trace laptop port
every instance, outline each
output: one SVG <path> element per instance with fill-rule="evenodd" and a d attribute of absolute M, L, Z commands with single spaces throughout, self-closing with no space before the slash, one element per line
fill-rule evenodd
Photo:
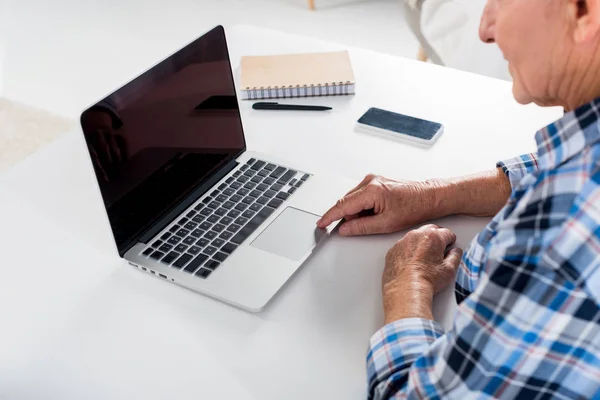
<path fill-rule="evenodd" d="M 145 267 L 141 267 L 143 271 L 147 271 L 147 268 Z"/>
<path fill-rule="evenodd" d="M 150 271 L 152 274 L 156 274 L 155 271 L 151 270 Z"/>
<path fill-rule="evenodd" d="M 167 278 L 165 275 L 161 274 L 159 274 L 160 277 L 164 279 L 168 279 Z"/>

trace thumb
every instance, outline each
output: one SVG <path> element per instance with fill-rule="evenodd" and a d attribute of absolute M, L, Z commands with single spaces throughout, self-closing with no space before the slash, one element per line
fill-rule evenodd
<path fill-rule="evenodd" d="M 444 259 L 445 262 L 455 270 L 457 269 L 460 263 L 463 253 L 463 251 L 459 248 L 454 248 L 447 252 L 447 253 Z"/>
<path fill-rule="evenodd" d="M 354 236 L 375 234 L 380 233 L 384 233 L 384 216 L 380 214 L 380 215 L 357 217 L 343 223 L 339 230 L 340 235 L 345 236 Z"/>

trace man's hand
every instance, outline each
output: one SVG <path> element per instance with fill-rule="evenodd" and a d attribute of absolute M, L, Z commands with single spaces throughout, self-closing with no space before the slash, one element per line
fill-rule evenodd
<path fill-rule="evenodd" d="M 382 289 L 386 324 L 399 319 L 414 317 L 432 319 L 432 303 L 434 294 L 444 289 L 454 281 L 455 275 L 463 252 L 457 248 L 447 251 L 447 247 L 455 243 L 457 237 L 450 230 L 433 225 L 426 225 L 418 229 L 408 232 L 386 255 L 386 264 L 382 279 Z"/>
<path fill-rule="evenodd" d="M 339 200 L 336 205 L 326 212 L 318 222 L 318 226 L 322 228 L 326 227 L 335 221 L 343 218 L 347 221 L 342 224 L 339 231 L 342 236 L 349 236 L 388 233 L 397 231 L 427 220 L 437 217 L 436 211 L 435 185 L 429 183 L 396 181 L 375 175 L 367 175 L 363 181 Z"/>

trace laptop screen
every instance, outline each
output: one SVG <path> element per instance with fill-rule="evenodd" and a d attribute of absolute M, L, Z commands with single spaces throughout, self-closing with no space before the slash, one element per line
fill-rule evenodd
<path fill-rule="evenodd" d="M 116 242 L 121 254 L 134 244 L 140 235 L 226 166 L 246 148 L 223 27 L 217 27 L 158 64 L 83 112 L 81 119 L 82 128 Z"/>

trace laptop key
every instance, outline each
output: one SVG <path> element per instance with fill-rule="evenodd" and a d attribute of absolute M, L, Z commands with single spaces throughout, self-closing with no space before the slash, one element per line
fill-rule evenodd
<path fill-rule="evenodd" d="M 235 245 L 231 243 L 227 243 L 222 247 L 221 251 L 226 253 L 229 254 L 233 253 L 237 248 L 238 246 Z"/>
<path fill-rule="evenodd" d="M 255 212 L 259 212 L 262 207 L 262 205 L 258 203 L 253 203 L 249 208 L 249 210 L 251 210 Z"/>
<path fill-rule="evenodd" d="M 147 248 L 142 254 L 147 257 L 148 256 L 154 251 L 152 248 Z"/>
<path fill-rule="evenodd" d="M 206 238 L 210 240 L 214 239 L 217 235 L 217 232 L 212 231 L 208 231 L 204 236 Z"/>
<path fill-rule="evenodd" d="M 256 171 L 249 169 L 251 170 L 248 170 L 244 172 L 244 176 L 246 176 L 250 178 L 254 176 L 256 173 Z"/>
<path fill-rule="evenodd" d="M 276 184 L 272 185 L 271 189 L 275 191 L 280 191 L 283 187 L 283 185 L 279 184 Z"/>
<path fill-rule="evenodd" d="M 211 197 L 207 197 L 203 199 L 202 202 L 202 203 L 207 204 L 211 202 L 212 200 L 212 198 Z"/>
<path fill-rule="evenodd" d="M 203 203 L 199 203 L 199 204 L 194 207 L 194 208 L 196 211 L 200 211 L 204 206 L 204 204 Z"/>
<path fill-rule="evenodd" d="M 217 199 L 216 200 L 222 203 L 223 202 L 227 201 L 228 197 L 225 195 L 221 194 L 215 198 Z"/>
<path fill-rule="evenodd" d="M 302 181 L 306 181 L 310 176 L 309 174 L 305 174 L 301 179 Z"/>
<path fill-rule="evenodd" d="M 190 236 L 188 236 L 181 242 L 184 244 L 189 245 L 187 246 L 194 244 L 196 240 L 194 237 Z"/>
<path fill-rule="evenodd" d="M 192 254 L 193 255 L 197 255 L 201 250 L 201 248 L 197 246 L 193 246 L 188 249 L 188 253 Z"/>
<path fill-rule="evenodd" d="M 233 235 L 233 233 L 228 231 L 223 231 L 219 236 L 219 238 L 226 240 L 229 240 Z"/>
<path fill-rule="evenodd" d="M 187 264 L 192 258 L 192 256 L 188 254 L 183 254 L 173 264 L 173 266 L 177 268 L 181 268 Z"/>
<path fill-rule="evenodd" d="M 279 179 L 279 183 L 281 184 L 285 184 L 291 180 L 297 173 L 298 172 L 293 170 L 289 170 Z"/>
<path fill-rule="evenodd" d="M 211 246 L 218 248 L 219 248 L 225 244 L 225 241 L 223 239 L 217 238 L 211 243 Z"/>
<path fill-rule="evenodd" d="M 276 167 L 276 165 L 270 163 L 268 164 L 263 168 L 266 170 L 271 171 L 275 169 Z"/>
<path fill-rule="evenodd" d="M 241 227 L 242 226 L 235 224 L 233 224 L 228 227 L 227 226 L 227 231 L 229 231 L 233 233 L 236 233 Z"/>
<path fill-rule="evenodd" d="M 242 201 L 242 203 L 248 204 L 252 204 L 254 202 L 254 198 L 247 196 L 249 197 L 244 198 Z"/>
<path fill-rule="evenodd" d="M 220 222 L 221 224 L 228 225 L 232 222 L 233 222 L 233 219 L 230 217 L 223 217 Z"/>
<path fill-rule="evenodd" d="M 206 216 L 210 215 L 212 213 L 212 209 L 208 208 L 203 209 L 200 213 L 201 215 Z"/>
<path fill-rule="evenodd" d="M 259 184 L 256 188 L 256 190 L 258 190 L 262 192 L 266 191 L 269 187 L 269 186 L 263 183 L 264 184 Z"/>
<path fill-rule="evenodd" d="M 173 233 L 177 232 L 180 228 L 180 226 L 179 225 L 175 225 L 173 226 L 168 230 L 172 233 Z"/>
<path fill-rule="evenodd" d="M 255 212 L 251 210 L 246 210 L 243 214 L 242 212 L 242 216 L 246 218 L 252 218 L 254 216 Z"/>
<path fill-rule="evenodd" d="M 280 199 L 285 201 L 286 200 L 290 197 L 290 194 L 285 192 L 279 192 L 276 196 L 276 198 Z"/>
<path fill-rule="evenodd" d="M 213 254 L 213 259 L 217 261 L 221 262 L 225 261 L 228 256 L 228 254 L 221 252 L 217 252 L 214 256 Z"/>
<path fill-rule="evenodd" d="M 268 217 L 272 214 L 274 210 L 268 207 L 265 207 L 254 217 L 249 221 L 247 225 L 242 228 L 230 241 L 235 244 L 239 245 L 245 241 Z"/>
<path fill-rule="evenodd" d="M 239 189 L 242 185 L 241 183 L 236 181 L 237 182 L 234 182 L 230 184 L 231 188 L 235 189 Z"/>
<path fill-rule="evenodd" d="M 220 207 L 221 203 L 216 201 L 212 201 L 208 206 L 209 208 L 216 209 L 219 207 Z"/>
<path fill-rule="evenodd" d="M 234 194 L 235 192 L 235 190 L 231 188 L 228 188 L 224 190 L 223 193 L 224 194 L 228 196 L 230 196 Z"/>
<path fill-rule="evenodd" d="M 257 176 L 264 177 L 268 175 L 269 175 L 269 171 L 265 169 L 260 170 L 257 174 Z"/>
<path fill-rule="evenodd" d="M 260 170 L 266 163 L 264 161 L 260 161 L 260 160 L 253 164 L 251 168 L 252 169 L 256 171 Z"/>
<path fill-rule="evenodd" d="M 212 230 L 218 233 L 222 232 L 225 228 L 225 226 L 221 224 L 215 224 L 217 225 L 213 226 Z"/>
<path fill-rule="evenodd" d="M 219 209 L 215 211 L 215 214 L 219 216 L 224 216 L 227 212 L 228 210 L 225 208 L 219 208 Z"/>
<path fill-rule="evenodd" d="M 184 271 L 190 273 L 194 273 L 208 258 L 209 257 L 203 254 L 198 254 L 184 269 Z"/>
<path fill-rule="evenodd" d="M 281 167 L 277 167 L 270 175 L 271 178 L 278 178 L 282 176 L 285 173 L 286 169 L 287 168 Z"/>
<path fill-rule="evenodd" d="M 295 185 L 297 181 L 296 179 L 293 179 L 289 182 L 291 186 L 294 186 Z"/>
<path fill-rule="evenodd" d="M 211 271 L 207 269 L 203 268 L 201 268 L 194 274 L 197 276 L 203 279 L 206 279 L 211 273 Z"/>
<path fill-rule="evenodd" d="M 237 218 L 241 213 L 240 211 L 234 209 L 234 210 L 229 211 L 227 215 L 228 216 L 233 218 Z"/>
<path fill-rule="evenodd" d="M 207 268 L 214 271 L 216 269 L 220 266 L 220 263 L 214 260 L 209 260 L 204 266 L 204 268 Z"/>
<path fill-rule="evenodd" d="M 200 238 L 205 232 L 206 231 L 199 229 L 195 229 L 197 230 L 192 231 L 190 235 L 195 238 Z"/>
<path fill-rule="evenodd" d="M 269 207 L 277 208 L 280 207 L 283 202 L 282 200 L 275 198 L 276 199 L 272 199 L 268 204 Z"/>
<path fill-rule="evenodd" d="M 228 186 L 224 183 L 222 184 L 217 188 L 221 191 L 225 190 L 227 187 Z"/>
<path fill-rule="evenodd" d="M 266 178 L 262 181 L 266 184 L 270 185 L 275 182 L 275 179 L 273 178 Z"/>
<path fill-rule="evenodd" d="M 236 203 L 242 200 L 243 198 L 243 196 L 236 194 L 234 195 L 229 199 L 232 201 Z"/>
<path fill-rule="evenodd" d="M 152 247 L 157 248 L 161 246 L 163 242 L 160 240 L 155 241 L 152 245 Z"/>
<path fill-rule="evenodd" d="M 163 241 L 168 239 L 171 235 L 171 233 L 167 232 L 165 233 L 161 236 L 161 238 Z"/>
<path fill-rule="evenodd" d="M 288 191 L 289 194 L 293 194 L 297 189 L 296 187 L 291 187 Z"/>
<path fill-rule="evenodd" d="M 249 159 L 246 163 L 246 164 L 251 165 L 256 161 L 254 158 Z"/>
<path fill-rule="evenodd" d="M 179 225 L 185 225 L 189 220 L 190 219 L 183 217 L 185 218 L 183 218 L 180 220 L 178 222 Z"/>
<path fill-rule="evenodd" d="M 178 244 L 174 249 L 176 251 L 180 253 L 182 253 L 186 251 L 189 246 L 187 245 L 182 244 Z"/>
<path fill-rule="evenodd" d="M 204 247 L 210 243 L 210 241 L 208 239 L 204 238 L 200 239 L 196 242 L 196 245 L 200 247 Z"/>
<path fill-rule="evenodd" d="M 242 171 L 246 171 L 248 169 L 248 165 L 245 164 L 241 166 L 240 169 Z"/>
<path fill-rule="evenodd" d="M 234 171 L 233 177 L 237 177 L 236 178 L 241 175 L 241 172 L 240 171 L 236 171 L 235 173 Z"/>
<path fill-rule="evenodd" d="M 206 247 L 203 252 L 205 254 L 210 255 L 214 254 L 217 250 L 215 247 L 209 246 L 210 247 Z"/>
<path fill-rule="evenodd" d="M 251 182 L 256 183 L 260 183 L 262 181 L 262 177 L 258 176 L 254 176 L 251 180 Z"/>
<path fill-rule="evenodd" d="M 212 226 L 212 224 L 208 222 L 203 222 L 200 226 L 201 229 L 204 230 L 209 230 Z"/>
<path fill-rule="evenodd" d="M 159 260 L 165 255 L 163 252 L 159 251 L 155 251 L 149 256 L 154 259 Z"/>
<path fill-rule="evenodd" d="M 168 243 L 173 245 L 177 245 L 181 240 L 181 238 L 177 236 L 173 236 L 167 240 Z"/>
<path fill-rule="evenodd" d="M 218 222 L 220 218 L 218 218 L 220 217 L 214 214 L 207 218 L 207 222 L 214 223 Z M 207 229 L 209 228 L 204 228 Z"/>
<path fill-rule="evenodd" d="M 260 197 L 262 193 L 260 193 L 262 192 L 258 190 L 254 190 L 249 193 L 249 196 L 256 198 Z"/>
<path fill-rule="evenodd" d="M 223 207 L 229 210 L 230 209 L 234 207 L 235 206 L 235 202 L 231 201 L 226 201 L 223 205 Z"/>
<path fill-rule="evenodd" d="M 161 251 L 166 253 L 170 251 L 173 247 L 172 245 L 168 244 L 164 243 L 166 244 L 161 245 L 159 249 Z"/>
<path fill-rule="evenodd" d="M 297 182 L 295 186 L 298 188 L 306 181 L 303 180 L 301 180 Z"/>
<path fill-rule="evenodd" d="M 195 229 L 198 225 L 197 223 L 193 222 L 188 222 L 188 223 L 184 225 L 184 228 L 191 231 L 191 230 Z"/>
<path fill-rule="evenodd" d="M 240 211 L 244 211 L 247 207 L 247 205 L 243 203 L 238 203 L 235 207 L 236 210 Z"/>
<path fill-rule="evenodd" d="M 190 233 L 190 231 L 186 229 L 181 229 L 175 234 L 178 236 L 182 237 L 182 238 L 186 236 Z"/>
<path fill-rule="evenodd" d="M 265 196 L 269 198 L 275 197 L 274 196 L 278 193 L 274 190 L 268 190 L 264 193 L 264 197 Z"/>
<path fill-rule="evenodd" d="M 263 196 L 258 199 L 257 198 L 257 203 L 263 205 L 267 204 L 270 200 L 268 197 Z"/>
<path fill-rule="evenodd" d="M 194 217 L 195 214 L 196 216 L 196 211 L 193 210 L 189 211 L 186 215 L 186 217 L 190 219 Z"/>
<path fill-rule="evenodd" d="M 248 182 L 250 178 L 246 176 L 239 176 L 241 177 L 237 178 L 237 182 L 240 183 L 244 184 Z"/>
<path fill-rule="evenodd" d="M 235 220 L 235 223 L 239 225 L 245 225 L 248 221 L 248 219 L 243 217 L 239 217 L 239 218 Z"/>
<path fill-rule="evenodd" d="M 252 182 L 250 182 L 244 185 L 245 190 L 246 189 L 249 190 L 249 191 L 254 189 L 256 186 L 256 184 Z"/>
<path fill-rule="evenodd" d="M 212 192 L 211 195 L 213 198 L 218 196 L 221 193 L 217 190 L 216 190 Z"/>
<path fill-rule="evenodd" d="M 179 254 L 175 252 L 171 252 L 165 256 L 161 261 L 161 262 L 167 264 L 171 264 L 178 256 L 179 258 Z"/>
<path fill-rule="evenodd" d="M 249 190 L 245 188 L 243 188 L 238 190 L 237 195 L 242 196 L 246 196 L 249 192 Z"/>
<path fill-rule="evenodd" d="M 205 218 L 205 217 L 200 215 L 196 215 L 192 220 L 194 222 L 198 223 L 198 224 L 203 222 Z"/>

